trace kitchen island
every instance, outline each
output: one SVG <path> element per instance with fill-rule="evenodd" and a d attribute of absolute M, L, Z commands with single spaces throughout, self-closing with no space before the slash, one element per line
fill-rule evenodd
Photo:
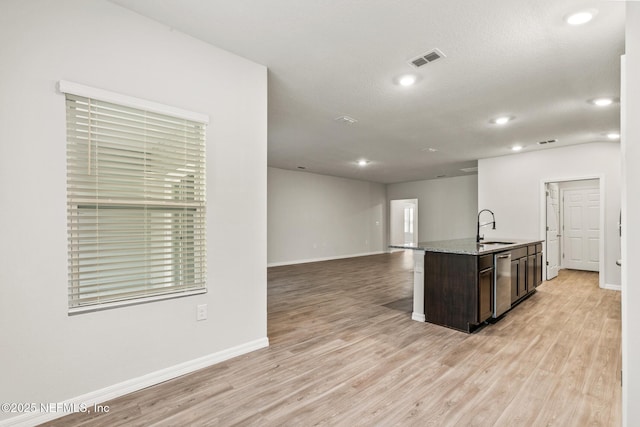
<path fill-rule="evenodd" d="M 390 247 L 414 250 L 414 283 L 412 320 L 425 321 L 470 333 L 489 320 L 499 318 L 512 307 L 531 295 L 542 281 L 542 240 L 506 239 L 494 239 L 477 243 L 475 238 L 425 242 L 414 245 L 394 245 Z"/>

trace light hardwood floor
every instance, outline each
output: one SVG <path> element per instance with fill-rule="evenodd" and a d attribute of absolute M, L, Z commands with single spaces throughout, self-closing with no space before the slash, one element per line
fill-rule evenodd
<path fill-rule="evenodd" d="M 315 425 L 374 426 L 620 426 L 621 410 L 621 321 L 619 292 L 599 289 L 597 273 L 563 270 L 558 278 L 542 284 L 534 295 L 512 310 L 505 318 L 470 335 L 438 326 L 411 321 L 412 262 L 411 253 L 397 253 L 273 268 L 268 270 L 268 332 L 270 347 L 108 402 L 110 413 L 93 417 L 78 413 L 47 424 L 53 426 L 174 426 L 201 425 L 310 426 Z"/>

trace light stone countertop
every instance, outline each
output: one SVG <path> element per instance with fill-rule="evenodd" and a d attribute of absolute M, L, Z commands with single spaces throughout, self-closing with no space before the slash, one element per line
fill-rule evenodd
<path fill-rule="evenodd" d="M 465 239 L 444 240 L 440 241 L 420 242 L 416 245 L 409 244 L 403 245 L 390 245 L 391 248 L 419 250 L 427 252 L 435 252 L 474 255 L 480 255 L 509 250 L 529 245 L 543 242 L 543 240 L 520 239 L 506 238 L 488 238 L 476 244 L 476 238 L 463 238 Z M 499 244 L 485 244 L 489 242 L 503 242 Z"/>

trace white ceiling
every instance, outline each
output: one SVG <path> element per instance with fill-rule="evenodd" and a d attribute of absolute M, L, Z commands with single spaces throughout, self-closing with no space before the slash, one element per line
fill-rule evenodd
<path fill-rule="evenodd" d="M 465 175 L 460 169 L 476 165 L 477 159 L 512 154 L 510 147 L 517 143 L 525 146 L 522 152 L 606 140 L 605 133 L 619 130 L 619 103 L 601 109 L 586 101 L 601 96 L 620 97 L 620 56 L 624 50 L 624 1 L 539 0 L 155 0 L 111 0 L 123 6 L 204 41 L 269 67 L 268 165 L 295 171 L 300 165 L 310 172 L 387 183 Z M 566 14 L 590 8 L 599 10 L 593 22 L 576 28 L 563 22 Z M 407 61 L 436 47 L 447 57 L 416 70 Z M 414 72 L 419 81 L 409 89 L 395 83 L 400 75 Z M 515 120 L 504 126 L 491 125 L 490 119 L 503 114 L 515 116 Z M 355 124 L 340 123 L 333 119 L 346 114 L 358 120 Z M 536 142 L 556 138 L 558 143 L 541 147 Z M 361 157 L 371 162 L 365 168 L 355 165 Z"/>

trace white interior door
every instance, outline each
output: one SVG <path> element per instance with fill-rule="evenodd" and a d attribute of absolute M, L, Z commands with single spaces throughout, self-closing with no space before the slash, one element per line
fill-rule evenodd
<path fill-rule="evenodd" d="M 547 280 L 557 277 L 560 263 L 560 235 L 559 222 L 560 216 L 559 191 L 559 187 L 558 183 L 547 183 L 546 203 L 547 209 L 546 253 L 547 261 Z"/>
<path fill-rule="evenodd" d="M 564 190 L 563 195 L 563 252 L 562 265 L 567 268 L 594 271 L 599 271 L 599 252 L 600 196 L 598 187 L 587 189 Z"/>

